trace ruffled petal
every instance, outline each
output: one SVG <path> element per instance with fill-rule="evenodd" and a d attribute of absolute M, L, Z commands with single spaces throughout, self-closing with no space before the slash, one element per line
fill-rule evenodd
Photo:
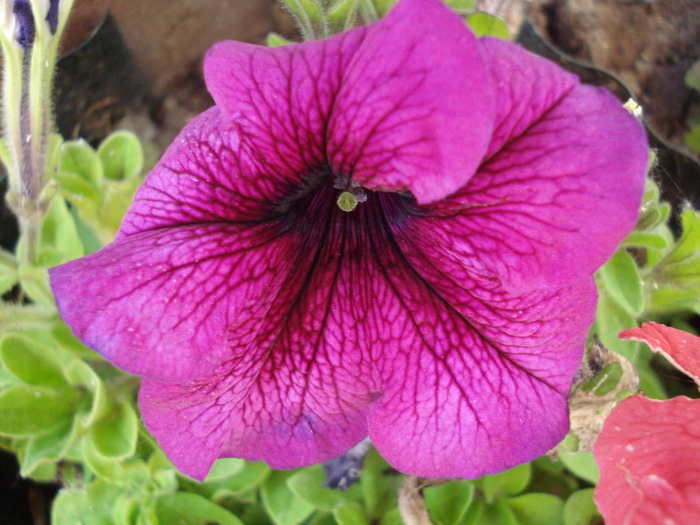
<path fill-rule="evenodd" d="M 259 224 L 273 215 L 273 204 L 288 192 L 293 183 L 270 167 L 269 162 L 262 163 L 251 142 L 239 134 L 222 114 L 216 105 L 193 119 L 176 138 L 139 189 L 117 235 L 118 239 L 140 232 L 186 225 L 221 223 Z"/>
<path fill-rule="evenodd" d="M 78 338 L 122 369 L 145 377 L 169 381 L 179 381 L 196 377 L 212 369 L 231 356 L 235 350 L 230 347 L 228 332 L 235 329 L 245 334 L 250 328 L 249 316 L 265 311 L 267 304 L 282 284 L 289 269 L 285 259 L 290 255 L 283 241 L 272 242 L 268 228 L 216 223 L 209 225 L 193 225 L 140 233 L 125 237 L 92 255 L 54 268 L 49 273 L 60 314 Z"/>
<path fill-rule="evenodd" d="M 487 149 L 492 131 L 495 112 L 493 83 L 487 70 L 477 41 L 461 19 L 438 0 L 403 0 L 379 23 L 368 27 L 366 37 L 348 65 L 329 123 L 328 148 L 331 165 L 339 173 L 350 175 L 365 186 L 377 190 L 392 191 L 409 190 L 420 203 L 434 202 L 462 187 L 474 173 Z"/>
<path fill-rule="evenodd" d="M 96 253 L 49 270 L 51 283 L 61 315 L 81 340 L 118 366 L 132 373 L 160 380 L 175 381 L 193 378 L 211 370 L 231 355 L 228 330 L 250 330 L 246 317 L 265 309 L 291 270 L 289 263 L 295 259 L 295 247 L 278 238 L 282 227 L 272 218 L 271 196 L 282 191 L 271 181 L 249 176 L 249 167 L 255 164 L 235 136 L 220 129 L 220 110 L 213 108 L 198 117 L 182 132 L 139 190 L 115 242 Z"/>
<path fill-rule="evenodd" d="M 380 273 L 385 260 L 397 260 L 383 224 L 383 210 L 390 206 L 391 196 L 374 194 L 351 216 L 333 205 L 334 189 L 328 186 L 319 191 L 308 206 L 318 213 L 306 218 L 312 225 L 325 224 L 327 228 L 311 228 L 303 225 L 286 232 L 284 241 L 295 244 L 296 259 L 282 258 L 292 269 L 272 301 L 264 308 L 242 313 L 252 328 L 247 336 L 235 327 L 229 331 L 228 342 L 235 355 L 213 372 L 180 385 L 148 381 L 143 383 L 140 404 L 145 424 L 180 470 L 198 479 L 203 478 L 214 460 L 222 455 L 265 461 L 275 468 L 291 468 L 315 463 L 340 455 L 367 435 L 367 412 L 371 403 L 381 395 L 373 368 L 373 354 L 400 342 L 387 329 L 387 316 L 398 314 L 382 308 L 387 290 Z M 208 449 L 192 454 L 190 450 L 193 441 Z"/>
<path fill-rule="evenodd" d="M 327 165 L 335 172 L 353 178 L 369 188 L 389 191 L 410 190 L 420 203 L 435 201 L 457 190 L 472 176 L 488 147 L 494 120 L 494 90 L 478 44 L 461 19 L 437 0 L 402 0 L 384 19 L 370 26 L 355 29 L 326 40 L 266 49 L 234 41 L 214 45 L 204 64 L 207 87 L 237 133 L 254 143 L 261 158 L 291 178 Z M 441 30 L 426 31 L 425 20 Z"/>
<path fill-rule="evenodd" d="M 489 151 L 477 174 L 455 195 L 438 204 L 429 212 L 434 218 L 425 223 L 435 257 L 446 257 L 461 261 L 468 270 L 499 279 L 505 287 L 515 292 L 539 289 L 557 289 L 593 273 L 613 252 L 635 223 L 642 194 L 647 160 L 647 145 L 642 127 L 607 90 L 579 84 L 573 76 L 509 43 L 483 38 L 482 46 L 498 89 L 497 124 Z"/>
<path fill-rule="evenodd" d="M 503 470 L 542 455 L 564 437 L 569 428 L 567 398 L 573 375 L 582 356 L 586 334 L 594 318 L 596 293 L 594 281 L 589 278 L 574 286 L 547 292 L 539 291 L 521 295 L 509 294 L 496 282 L 453 273 L 449 264 L 428 259 L 409 241 L 403 241 L 402 252 L 415 275 L 397 273 L 390 277 L 395 295 L 384 300 L 382 310 L 402 312 L 385 327 L 396 341 L 376 354 L 384 394 L 369 414 L 370 437 L 382 456 L 401 472 L 427 477 L 475 477 Z"/>
<path fill-rule="evenodd" d="M 204 73 L 207 87 L 217 105 L 223 111 L 228 129 L 248 143 L 264 168 L 261 174 L 268 178 L 282 177 L 298 182 L 300 177 L 327 166 L 326 149 L 327 128 L 346 68 L 364 39 L 366 28 L 360 27 L 328 39 L 270 48 L 233 41 L 226 41 L 214 45 L 207 54 L 204 64 Z"/>

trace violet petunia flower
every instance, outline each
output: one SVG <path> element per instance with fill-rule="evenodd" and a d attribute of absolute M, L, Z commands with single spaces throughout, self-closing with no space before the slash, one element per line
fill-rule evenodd
<path fill-rule="evenodd" d="M 232 41 L 216 44 L 205 59 L 205 78 L 216 105 L 189 123 L 145 180 L 113 243 L 93 255 L 51 269 L 51 282 L 61 314 L 77 336 L 117 366 L 143 377 L 139 398 L 143 420 L 178 469 L 201 480 L 217 458 L 231 456 L 265 461 L 277 469 L 308 465 L 340 455 L 369 435 L 379 452 L 399 471 L 427 477 L 479 477 L 531 460 L 554 446 L 568 431 L 567 396 L 595 310 L 596 290 L 592 275 L 634 225 L 642 193 L 648 151 L 642 126 L 605 90 L 579 84 L 576 77 L 506 41 L 476 38 L 439 0 L 402 0 L 383 20 L 324 40 L 270 49 Z M 357 202 L 345 212 L 336 202 L 342 194 Z"/>

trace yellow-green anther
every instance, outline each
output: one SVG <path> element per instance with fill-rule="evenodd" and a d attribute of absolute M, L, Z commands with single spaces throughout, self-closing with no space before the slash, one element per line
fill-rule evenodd
<path fill-rule="evenodd" d="M 358 204 L 358 199 L 351 192 L 345 191 L 340 194 L 337 200 L 337 203 L 340 209 L 346 212 L 350 212 L 354 210 Z"/>

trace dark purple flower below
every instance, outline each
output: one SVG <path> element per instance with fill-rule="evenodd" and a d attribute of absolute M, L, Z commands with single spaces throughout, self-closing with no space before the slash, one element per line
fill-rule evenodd
<path fill-rule="evenodd" d="M 473 477 L 506 469 L 547 452 L 568 430 L 567 396 L 595 310 L 596 292 L 592 275 L 635 224 L 648 153 L 642 128 L 607 91 L 580 84 L 574 76 L 508 42 L 476 38 L 439 0 L 403 0 L 381 21 L 325 40 L 271 49 L 231 41 L 215 45 L 205 61 L 205 81 L 217 104 L 187 126 L 143 183 L 114 243 L 97 253 L 50 270 L 59 311 L 78 337 L 119 367 L 143 377 L 139 401 L 144 421 L 177 468 L 202 480 L 217 457 L 230 456 L 266 461 L 277 469 L 307 465 L 338 456 L 369 435 L 380 453 L 399 471 L 429 477 Z M 336 202 L 344 191 L 356 197 L 353 211 L 343 211 Z"/>

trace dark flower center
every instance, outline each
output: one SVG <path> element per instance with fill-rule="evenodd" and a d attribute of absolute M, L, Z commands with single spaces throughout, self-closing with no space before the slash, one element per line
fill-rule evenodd
<path fill-rule="evenodd" d="M 411 216 L 419 215 L 419 208 L 413 196 L 407 192 L 382 192 L 365 188 L 349 177 L 332 173 L 329 169 L 313 170 L 308 176 L 302 178 L 301 184 L 288 190 L 283 198 L 273 204 L 272 218 L 279 221 L 280 229 L 279 233 L 295 232 L 307 237 L 315 237 L 319 235 L 375 235 L 381 232 L 385 234 L 402 229 L 407 226 Z"/>

